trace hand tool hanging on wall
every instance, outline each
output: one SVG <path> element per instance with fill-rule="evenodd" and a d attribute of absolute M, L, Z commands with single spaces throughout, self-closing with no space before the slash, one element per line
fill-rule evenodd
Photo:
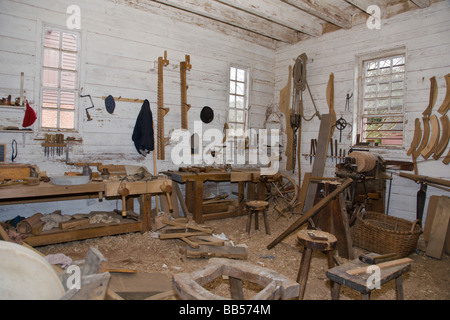
<path fill-rule="evenodd" d="M 90 115 L 88 110 L 94 108 L 94 104 L 92 99 L 91 96 L 92 95 L 80 95 L 81 98 L 88 97 L 89 97 L 92 106 L 85 109 L 87 118 L 87 121 L 91 121 L 93 120 Z"/>
<path fill-rule="evenodd" d="M 164 130 L 164 118 L 167 114 L 169 112 L 169 108 L 164 108 L 164 98 L 163 75 L 163 68 L 169 65 L 169 61 L 167 58 L 167 51 L 164 52 L 164 58 L 159 56 L 158 61 L 158 112 L 157 137 L 158 135 L 157 142 L 157 156 L 158 160 L 165 160 L 165 144 L 166 140 Z"/>
<path fill-rule="evenodd" d="M 181 125 L 182 129 L 188 130 L 188 112 L 191 107 L 191 105 L 187 103 L 187 91 L 189 87 L 187 84 L 187 71 L 191 70 L 192 66 L 190 63 L 190 57 L 191 56 L 187 55 L 185 57 L 185 61 L 181 62 L 180 65 L 180 73 L 181 95 Z"/>
<path fill-rule="evenodd" d="M 334 126 L 340 133 L 340 137 L 339 142 L 342 142 L 342 131 L 346 129 L 348 125 L 352 126 L 351 124 L 346 121 L 342 116 L 341 118 L 336 121 Z"/>
<path fill-rule="evenodd" d="M 12 150 L 11 161 L 11 162 L 15 163 L 14 162 L 18 155 L 17 146 L 17 142 L 14 138 L 14 140 L 12 140 L 11 149 Z"/>

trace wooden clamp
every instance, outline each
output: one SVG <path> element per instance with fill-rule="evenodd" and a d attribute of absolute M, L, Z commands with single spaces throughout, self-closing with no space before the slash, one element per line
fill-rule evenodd
<path fill-rule="evenodd" d="M 166 140 L 164 132 L 164 118 L 167 114 L 169 112 L 169 108 L 164 108 L 164 97 L 163 74 L 163 68 L 169 64 L 169 60 L 167 58 L 167 51 L 164 52 L 164 58 L 159 56 L 158 61 L 158 114 L 157 141 L 157 156 L 158 160 L 165 160 L 165 144 Z"/>
<path fill-rule="evenodd" d="M 189 110 L 191 107 L 191 105 L 187 103 L 187 91 L 189 87 L 187 84 L 186 76 L 187 72 L 191 70 L 192 66 L 190 63 L 190 56 L 186 54 L 186 61 L 184 61 L 180 63 L 181 95 L 181 125 L 182 129 L 188 130 L 188 118 L 187 114 Z"/>

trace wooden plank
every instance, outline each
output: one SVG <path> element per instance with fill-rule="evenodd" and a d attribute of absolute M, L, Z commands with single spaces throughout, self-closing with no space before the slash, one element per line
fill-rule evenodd
<path fill-rule="evenodd" d="M 247 259 L 247 252 L 246 248 L 242 247 L 220 246 L 210 246 L 200 245 L 199 249 L 195 249 L 187 248 L 186 253 L 187 258 L 210 258 L 215 257 L 219 258 L 240 259 Z"/>
<path fill-rule="evenodd" d="M 23 241 L 34 247 L 65 242 L 88 239 L 98 237 L 128 233 L 133 232 L 139 232 L 142 230 L 142 226 L 141 222 L 128 222 L 115 225 L 102 226 L 96 227 L 91 227 L 83 229 L 75 230 L 69 230 L 62 232 L 55 232 L 43 233 L 37 236 L 32 236 L 28 237 Z"/>
<path fill-rule="evenodd" d="M 173 181 L 172 185 L 174 189 L 176 194 L 182 210 L 185 217 L 187 217 L 191 215 L 191 214 L 188 209 L 182 193 L 178 183 L 174 182 Z"/>
<path fill-rule="evenodd" d="M 78 219 L 72 219 L 68 221 L 62 222 L 59 224 L 59 228 L 64 231 L 65 230 L 74 229 L 80 227 L 84 227 L 90 225 L 90 220 L 87 218 L 82 218 Z"/>
<path fill-rule="evenodd" d="M 208 0 L 155 0 L 156 2 L 174 7 L 202 16 L 234 26 L 242 29 L 249 30 L 266 36 L 270 38 L 289 43 L 294 43 L 298 41 L 298 32 L 275 23 L 271 23 L 267 20 L 240 10 L 236 10 L 226 5 L 220 3 L 212 2 Z"/>
<path fill-rule="evenodd" d="M 437 202 L 437 206 L 434 217 L 429 240 L 426 251 L 426 255 L 437 259 L 441 259 L 444 251 L 450 220 L 450 197 L 441 196 Z"/>
<path fill-rule="evenodd" d="M 350 177 L 342 185 L 338 187 L 331 193 L 320 201 L 309 210 L 307 211 L 298 219 L 284 232 L 268 245 L 267 248 L 270 249 L 280 242 L 286 237 L 296 230 L 310 219 L 327 206 L 329 202 L 342 192 L 348 187 L 350 186 L 353 181 Z"/>
<path fill-rule="evenodd" d="M 335 201 L 332 201 L 332 206 L 333 208 L 332 213 L 334 230 L 334 234 L 338 240 L 337 245 L 337 249 L 340 256 L 346 259 L 354 260 L 354 255 L 352 242 L 351 235 L 349 227 L 348 218 L 345 202 L 342 192 Z"/>
<path fill-rule="evenodd" d="M 288 3 L 297 8 L 301 10 L 344 29 L 350 29 L 352 25 L 352 16 L 341 10 L 339 8 L 325 2 L 317 1 L 293 0 L 281 0 L 284 2 Z"/>
<path fill-rule="evenodd" d="M 321 177 L 323 176 L 326 158 L 326 156 L 328 149 L 328 145 L 330 141 L 331 128 L 333 124 L 331 122 L 331 118 L 332 118 L 330 114 L 323 114 L 320 126 L 318 140 L 317 148 L 313 166 L 311 174 L 314 177 Z M 308 190 L 306 200 L 305 199 L 304 211 L 307 211 L 312 208 L 314 203 L 314 199 L 317 189 L 317 184 L 311 184 Z"/>
<path fill-rule="evenodd" d="M 312 173 L 310 172 L 306 172 L 303 179 L 302 186 L 300 190 L 297 203 L 298 203 L 301 205 L 297 208 L 301 211 L 299 212 L 303 212 L 304 206 L 310 183 Z"/>
<path fill-rule="evenodd" d="M 404 264 L 408 264 L 412 263 L 413 260 L 409 258 L 402 258 L 404 259 L 399 259 L 381 263 L 374 265 L 382 269 L 397 266 Z M 363 267 L 352 269 L 345 271 L 350 275 L 358 275 L 366 273 L 367 271 L 368 266 L 364 266 L 366 267 Z"/>
<path fill-rule="evenodd" d="M 429 204 L 427 210 L 426 219 L 423 231 L 423 236 L 425 241 L 428 242 L 429 240 L 430 235 L 434 217 L 437 206 L 437 203 L 440 197 L 435 195 L 429 197 Z"/>
<path fill-rule="evenodd" d="M 182 232 L 178 233 L 164 233 L 160 234 L 159 238 L 162 240 L 173 239 L 178 239 L 185 238 L 193 236 L 205 235 L 205 233 L 203 232 Z"/>

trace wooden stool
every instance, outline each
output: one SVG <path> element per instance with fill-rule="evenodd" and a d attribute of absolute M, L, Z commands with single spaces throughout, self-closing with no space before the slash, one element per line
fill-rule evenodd
<path fill-rule="evenodd" d="M 335 236 L 329 233 L 321 231 L 315 230 L 301 230 L 297 235 L 298 241 L 304 246 L 305 250 L 302 256 L 299 270 L 297 278 L 297 282 L 301 285 L 300 286 L 299 300 L 302 300 L 304 296 L 312 255 L 313 250 L 318 250 L 327 252 L 328 264 L 329 269 L 334 267 L 333 249 L 334 250 L 336 246 L 337 240 Z"/>
<path fill-rule="evenodd" d="M 327 277 L 333 282 L 333 286 L 331 288 L 331 296 L 332 300 L 338 300 L 340 293 L 340 286 L 343 285 L 360 292 L 362 300 L 370 300 L 370 292 L 376 288 L 368 288 L 368 277 L 372 276 L 373 272 L 365 273 L 354 275 L 347 273 L 347 271 L 363 267 L 369 267 L 370 265 L 364 263 L 357 259 L 346 264 L 330 269 L 326 272 Z M 396 296 L 397 300 L 404 300 L 402 274 L 410 270 L 411 263 L 403 264 L 386 268 L 380 269 L 380 287 L 391 280 L 395 279 L 396 289 Z"/>
<path fill-rule="evenodd" d="M 249 235 L 250 234 L 252 215 L 253 214 L 255 214 L 255 230 L 259 229 L 258 215 L 261 211 L 263 214 L 266 233 L 270 235 L 270 230 L 267 217 L 267 210 L 270 204 L 266 201 L 255 200 L 257 201 L 250 201 L 246 203 L 246 208 L 248 211 L 248 219 L 246 229 Z"/>

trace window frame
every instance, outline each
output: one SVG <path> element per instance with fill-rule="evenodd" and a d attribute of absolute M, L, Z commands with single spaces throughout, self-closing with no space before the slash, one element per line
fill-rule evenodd
<path fill-rule="evenodd" d="M 395 117 L 401 117 L 403 125 L 401 133 L 402 137 L 402 143 L 397 145 L 394 144 L 390 145 L 380 145 L 376 146 L 372 145 L 368 146 L 387 149 L 400 149 L 404 148 L 405 140 L 406 101 L 407 93 L 407 53 L 405 45 L 396 48 L 364 54 L 356 56 L 355 71 L 355 95 L 353 111 L 353 131 L 352 135 L 353 145 L 357 144 L 356 143 L 358 133 L 361 138 L 361 142 L 363 142 L 363 120 L 370 114 L 365 114 L 364 110 L 365 92 L 365 80 L 366 62 L 393 58 L 401 56 L 405 59 L 403 77 L 403 101 L 402 110 L 396 113 L 388 113 L 384 116 Z"/>
<path fill-rule="evenodd" d="M 40 43 L 37 49 L 39 50 L 38 61 L 39 75 L 38 88 L 39 114 L 40 118 L 39 125 L 39 131 L 44 132 L 60 132 L 77 133 L 79 132 L 80 116 L 79 106 L 80 102 L 80 89 L 82 81 L 82 40 L 83 36 L 81 30 L 70 30 L 66 28 L 45 23 L 41 23 L 39 32 L 40 38 Z M 66 51 L 72 53 L 76 53 L 76 67 L 74 73 L 76 73 L 76 81 L 73 89 L 66 89 L 59 86 L 57 88 L 44 86 L 44 69 L 52 69 L 52 68 L 44 66 L 45 49 L 50 49 L 57 50 L 60 58 L 58 68 L 54 68 L 60 74 L 66 70 L 62 68 L 62 53 L 67 52 L 62 49 L 62 33 L 73 34 L 77 35 L 77 51 Z M 42 121 L 43 110 L 52 108 L 43 108 L 44 90 L 56 90 L 58 93 L 57 107 L 54 109 L 58 111 L 57 127 L 44 127 Z M 74 107 L 73 111 L 74 123 L 74 128 L 60 128 L 60 110 L 73 110 L 61 108 L 60 101 L 61 91 L 72 92 L 74 93 Z M 50 29 L 61 33 L 60 44 L 59 48 L 50 48 L 45 46 L 45 32 Z M 61 83 L 61 77 L 58 82 Z"/>
<path fill-rule="evenodd" d="M 250 68 L 234 64 L 230 64 L 228 67 L 227 106 L 227 122 L 229 129 L 230 127 L 229 133 L 230 137 L 242 138 L 245 137 L 246 133 L 245 131 L 248 130 L 249 117 L 250 95 L 250 83 L 251 73 Z M 235 91 L 233 94 L 231 90 L 231 85 L 233 82 L 238 83 L 242 83 L 245 85 L 243 94 L 239 94 Z M 231 99 L 232 96 L 237 97 L 243 97 L 243 108 L 231 107 L 232 100 Z M 245 71 L 245 79 L 242 81 L 238 80 L 237 77 L 233 79 L 231 74 L 233 69 Z M 239 111 L 243 111 L 243 121 L 237 121 L 237 113 L 236 116 L 235 121 L 230 121 L 230 111 L 234 111 L 238 112 Z M 233 124 L 238 125 L 243 125 L 243 130 L 242 135 L 239 135 L 231 129 Z"/>

